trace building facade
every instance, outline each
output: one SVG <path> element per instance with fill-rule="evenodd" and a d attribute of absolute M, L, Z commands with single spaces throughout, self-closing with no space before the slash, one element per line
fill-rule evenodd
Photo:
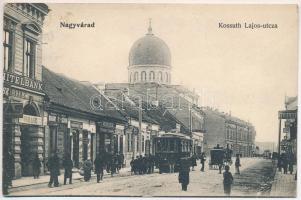
<path fill-rule="evenodd" d="M 205 114 L 205 132 L 204 138 L 205 148 L 205 152 L 209 153 L 210 149 L 214 148 L 218 143 L 222 147 L 226 148 L 228 145 L 233 151 L 234 155 L 239 154 L 242 156 L 248 156 L 248 157 L 252 156 L 255 150 L 255 140 L 256 132 L 254 126 L 250 123 L 242 120 L 231 115 L 220 112 L 216 109 L 211 108 L 207 107 L 202 109 Z"/>
<path fill-rule="evenodd" d="M 10 3 L 4 5 L 3 33 L 4 39 L 3 43 L 4 57 L 4 66 L 3 106 L 3 130 L 4 160 L 9 151 L 14 157 L 14 163 L 11 167 L 15 172 L 14 176 L 17 177 L 32 175 L 32 168 L 30 162 L 36 154 L 43 160 L 44 156 L 44 129 L 45 125 L 44 110 L 44 84 L 42 78 L 42 31 L 44 18 L 48 14 L 49 10 L 46 4 Z"/>
<path fill-rule="evenodd" d="M 286 97 L 285 100 L 284 104 L 285 106 L 285 110 L 281 110 L 278 115 L 279 123 L 278 153 L 286 153 L 295 158 L 297 158 L 297 124 L 298 102 L 298 98 L 296 97 Z"/>

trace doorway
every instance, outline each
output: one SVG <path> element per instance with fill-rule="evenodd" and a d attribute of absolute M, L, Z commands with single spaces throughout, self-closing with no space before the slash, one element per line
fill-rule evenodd
<path fill-rule="evenodd" d="M 79 168 L 79 131 L 77 130 L 73 130 L 72 134 L 72 138 L 73 142 L 72 140 L 73 147 L 72 145 L 73 154 L 73 158 L 74 166 L 77 168 Z"/>

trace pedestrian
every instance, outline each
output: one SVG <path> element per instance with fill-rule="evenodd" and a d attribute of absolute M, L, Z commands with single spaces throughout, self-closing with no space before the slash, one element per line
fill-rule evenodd
<path fill-rule="evenodd" d="M 204 172 L 204 167 L 206 159 L 206 157 L 204 151 L 201 155 L 200 160 L 202 167 L 201 166 L 201 171 Z"/>
<path fill-rule="evenodd" d="M 194 171 L 194 167 L 198 165 L 197 164 L 196 159 L 197 159 L 196 154 L 193 154 L 191 158 L 191 161 L 192 171 Z"/>
<path fill-rule="evenodd" d="M 72 176 L 73 160 L 72 162 L 71 157 L 69 153 L 67 153 L 64 158 L 63 162 L 64 172 L 64 184 L 65 186 L 68 178 L 69 180 L 69 184 L 72 184 Z"/>
<path fill-rule="evenodd" d="M 279 173 L 280 172 L 282 172 L 283 163 L 282 156 L 278 155 L 278 161 L 277 165 Z"/>
<path fill-rule="evenodd" d="M 135 160 L 133 156 L 130 162 L 131 170 L 131 175 L 135 174 L 134 164 Z"/>
<path fill-rule="evenodd" d="M 154 173 L 155 161 L 155 157 L 154 156 L 150 154 L 150 173 Z"/>
<path fill-rule="evenodd" d="M 239 167 L 241 166 L 240 161 L 240 155 L 238 154 L 236 154 L 236 158 L 235 165 L 236 172 L 234 173 L 239 174 L 240 174 L 240 170 Z"/>
<path fill-rule="evenodd" d="M 282 156 L 282 165 L 284 173 L 283 171 L 283 173 L 286 174 L 287 174 L 288 166 L 288 159 L 286 153 L 283 153 Z"/>
<path fill-rule="evenodd" d="M 228 196 L 230 196 L 231 192 L 231 186 L 233 182 L 233 177 L 231 173 L 232 172 L 229 172 L 230 167 L 227 164 L 225 167 L 225 172 L 223 173 L 223 177 L 224 193 Z"/>
<path fill-rule="evenodd" d="M 169 161 L 169 173 L 174 173 L 175 161 L 175 159 L 173 155 L 171 155 Z"/>
<path fill-rule="evenodd" d="M 113 177 L 113 176 L 116 172 L 117 164 L 116 166 L 116 161 L 117 159 L 115 155 L 114 154 L 111 158 L 110 166 L 111 168 L 110 169 L 111 173 L 111 177 Z"/>
<path fill-rule="evenodd" d="M 191 163 L 191 160 L 188 158 L 181 158 L 180 163 L 179 174 L 178 179 L 180 184 L 181 182 L 182 190 L 183 191 L 187 191 L 187 187 L 189 183 L 189 175 Z"/>
<path fill-rule="evenodd" d="M 86 159 L 88 160 L 84 161 L 83 165 L 84 175 L 84 181 L 86 181 L 86 182 L 90 180 L 91 178 L 91 171 L 93 166 L 91 165 L 93 165 L 91 161 L 92 160 Z"/>
<path fill-rule="evenodd" d="M 14 176 L 14 164 L 15 160 L 13 154 L 9 151 L 5 150 L 3 158 L 3 165 L 2 178 L 3 176 L 2 188 L 3 194 L 6 195 L 9 193 L 8 190 L 8 188 L 12 186 L 12 180 Z"/>
<path fill-rule="evenodd" d="M 143 160 L 142 155 L 140 155 L 138 159 L 137 165 L 138 171 L 140 175 L 143 173 L 143 162 L 142 158 Z"/>
<path fill-rule="evenodd" d="M 52 184 L 54 184 L 54 187 L 59 187 L 58 177 L 60 174 L 59 158 L 55 152 L 53 153 L 52 153 L 50 158 L 49 159 L 47 163 L 48 170 L 50 171 L 50 180 L 48 184 L 48 187 L 52 187 Z"/>
<path fill-rule="evenodd" d="M 38 179 L 40 174 L 41 162 L 39 158 L 38 153 L 36 153 L 32 163 L 33 173 L 34 179 Z"/>
<path fill-rule="evenodd" d="M 124 155 L 122 154 L 118 154 L 118 169 L 121 170 L 119 169 L 123 168 L 124 159 Z"/>
<path fill-rule="evenodd" d="M 96 159 L 94 161 L 95 168 L 95 172 L 97 175 L 97 183 L 99 183 L 101 179 L 102 181 L 103 179 L 103 175 L 104 161 L 100 155 L 99 153 L 96 157 Z"/>

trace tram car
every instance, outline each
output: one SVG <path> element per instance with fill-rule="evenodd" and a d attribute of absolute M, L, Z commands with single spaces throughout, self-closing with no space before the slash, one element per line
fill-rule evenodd
<path fill-rule="evenodd" d="M 153 139 L 154 153 L 156 161 L 156 165 L 159 169 L 159 173 L 163 173 L 176 172 L 179 170 L 180 159 L 185 157 L 189 157 L 191 156 L 192 148 L 192 140 L 190 137 L 183 134 L 175 133 L 166 133 L 160 136 L 157 136 Z"/>
<path fill-rule="evenodd" d="M 220 164 L 222 167 L 226 165 L 232 165 L 232 157 L 233 151 L 227 147 L 227 148 L 224 149 L 224 148 L 218 146 L 211 150 L 210 151 L 210 156 L 209 165 L 209 169 L 218 169 Z"/>

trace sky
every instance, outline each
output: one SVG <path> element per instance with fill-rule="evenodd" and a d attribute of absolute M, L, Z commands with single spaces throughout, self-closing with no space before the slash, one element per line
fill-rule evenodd
<path fill-rule="evenodd" d="M 153 33 L 158 37 L 164 40 L 171 50 L 172 74 L 172 84 L 180 84 L 196 91 L 200 96 L 199 105 L 204 106 L 210 106 L 250 122 L 256 127 L 256 141 L 268 141 L 277 142 L 278 134 L 278 111 L 284 109 L 284 102 L 285 96 L 297 96 L 298 52 L 298 20 L 297 6 L 291 5 L 197 5 L 155 4 L 149 5 L 143 4 L 47 4 L 51 10 L 45 20 L 43 31 L 43 65 L 55 72 L 64 74 L 69 77 L 83 81 L 112 83 L 127 82 L 127 72 L 129 51 L 134 42 L 145 35 L 147 31 L 149 18 L 151 18 Z M 95 23 L 95 28 L 79 28 L 71 29 L 60 27 L 60 22 L 73 23 Z M 244 23 L 277 24 L 278 29 L 244 29 Z M 219 23 L 241 23 L 242 28 L 219 28 Z"/>

